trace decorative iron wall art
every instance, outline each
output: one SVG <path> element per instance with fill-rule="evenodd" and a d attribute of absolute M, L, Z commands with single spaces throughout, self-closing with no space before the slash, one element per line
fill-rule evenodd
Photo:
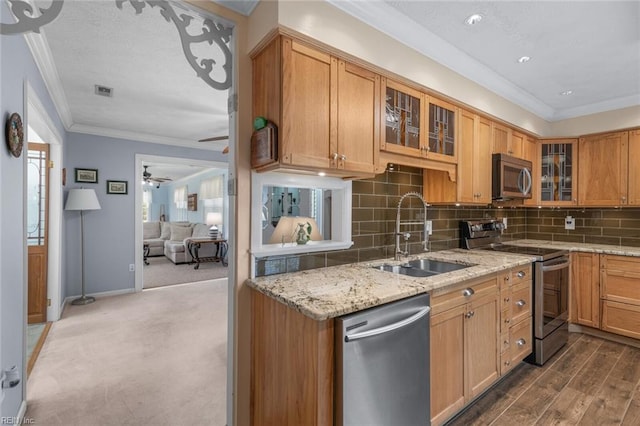
<path fill-rule="evenodd" d="M 197 25 L 195 18 L 185 13 L 178 14 L 168 0 L 115 0 L 115 5 L 122 10 L 125 3 L 129 3 L 137 14 L 141 14 L 147 5 L 152 8 L 159 8 L 162 16 L 168 22 L 172 22 L 178 31 L 185 57 L 200 79 L 216 90 L 225 90 L 231 88 L 232 70 L 232 56 L 228 45 L 232 34 L 232 28 L 226 26 L 209 18 L 205 18 L 200 29 L 194 29 Z M 0 34 L 5 35 L 23 34 L 29 32 L 39 33 L 41 28 L 56 19 L 62 10 L 64 0 L 53 0 L 49 8 L 39 7 L 37 13 L 32 6 L 24 0 L 8 0 L 12 13 L 16 16 L 17 23 L 0 23 Z M 194 53 L 194 47 L 201 42 L 217 50 L 209 55 L 210 57 L 198 58 Z M 222 57 L 222 61 L 214 59 Z"/>

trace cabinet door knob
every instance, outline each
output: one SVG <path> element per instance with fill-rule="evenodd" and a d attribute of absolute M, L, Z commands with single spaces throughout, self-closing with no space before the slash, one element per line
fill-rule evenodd
<path fill-rule="evenodd" d="M 465 314 L 466 318 L 472 318 L 475 314 L 475 312 L 473 311 L 471 311 Z"/>
<path fill-rule="evenodd" d="M 510 297 L 506 297 L 504 300 L 505 302 L 509 302 L 510 301 Z"/>
<path fill-rule="evenodd" d="M 463 290 L 462 294 L 464 295 L 462 296 L 468 297 L 472 296 L 475 292 L 472 288 L 468 288 L 464 290 Z"/>
<path fill-rule="evenodd" d="M 521 347 L 525 345 L 526 344 L 526 340 L 523 338 L 516 340 L 516 344 Z"/>
<path fill-rule="evenodd" d="M 626 198 L 624 195 L 621 199 L 621 200 L 623 203 L 626 202 Z"/>
<path fill-rule="evenodd" d="M 524 307 L 526 304 L 527 303 L 523 300 L 521 299 L 517 301 L 516 304 L 519 307 Z"/>
<path fill-rule="evenodd" d="M 346 155 L 342 154 L 341 156 L 340 154 L 340 158 L 343 162 L 344 161 L 347 159 Z"/>
<path fill-rule="evenodd" d="M 512 363 L 510 361 L 506 361 L 504 364 L 507 366 L 508 366 Z"/>
<path fill-rule="evenodd" d="M 508 275 L 506 276 L 505 276 L 504 280 L 507 281 L 511 280 L 510 279 L 509 275 Z"/>
<path fill-rule="evenodd" d="M 332 157 L 331 157 L 334 161 L 337 160 L 338 156 L 338 153 L 333 153 Z"/>
<path fill-rule="evenodd" d="M 509 324 L 510 322 L 510 318 L 506 318 L 505 321 L 505 323 Z"/>
<path fill-rule="evenodd" d="M 520 278 L 522 278 L 526 276 L 526 273 L 524 271 L 520 271 L 517 273 L 517 277 Z"/>

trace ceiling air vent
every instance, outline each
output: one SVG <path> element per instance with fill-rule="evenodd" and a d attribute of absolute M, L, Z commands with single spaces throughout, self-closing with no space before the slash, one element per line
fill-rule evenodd
<path fill-rule="evenodd" d="M 108 97 L 112 97 L 113 95 L 113 89 L 108 87 L 99 85 L 95 85 L 95 94 L 98 95 Z"/>

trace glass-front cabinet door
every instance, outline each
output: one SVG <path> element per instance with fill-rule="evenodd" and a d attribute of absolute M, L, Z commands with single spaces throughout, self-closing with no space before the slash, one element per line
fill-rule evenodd
<path fill-rule="evenodd" d="M 577 139 L 560 139 L 556 140 L 540 140 L 540 203 L 544 205 L 577 205 L 577 169 L 576 165 L 577 155 Z"/>
<path fill-rule="evenodd" d="M 426 152 L 428 158 L 436 159 L 442 161 L 455 163 L 457 158 L 456 135 L 456 109 L 453 105 L 435 98 L 430 98 L 429 102 L 428 123 L 429 127 L 428 138 L 428 143 Z"/>
<path fill-rule="evenodd" d="M 384 99 L 383 126 L 381 149 L 385 151 L 419 157 L 425 149 L 424 111 L 425 95 L 419 91 L 388 79 L 382 78 Z"/>

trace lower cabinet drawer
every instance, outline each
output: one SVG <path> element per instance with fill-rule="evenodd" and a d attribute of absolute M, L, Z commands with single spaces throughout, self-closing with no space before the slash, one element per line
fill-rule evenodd
<path fill-rule="evenodd" d="M 515 366 L 532 352 L 532 321 L 530 316 L 511 327 L 508 334 L 501 335 L 501 374 L 503 374 Z"/>
<path fill-rule="evenodd" d="M 640 339 L 640 306 L 604 300 L 602 302 L 602 317 L 601 328 L 603 330 L 634 338 Z"/>

